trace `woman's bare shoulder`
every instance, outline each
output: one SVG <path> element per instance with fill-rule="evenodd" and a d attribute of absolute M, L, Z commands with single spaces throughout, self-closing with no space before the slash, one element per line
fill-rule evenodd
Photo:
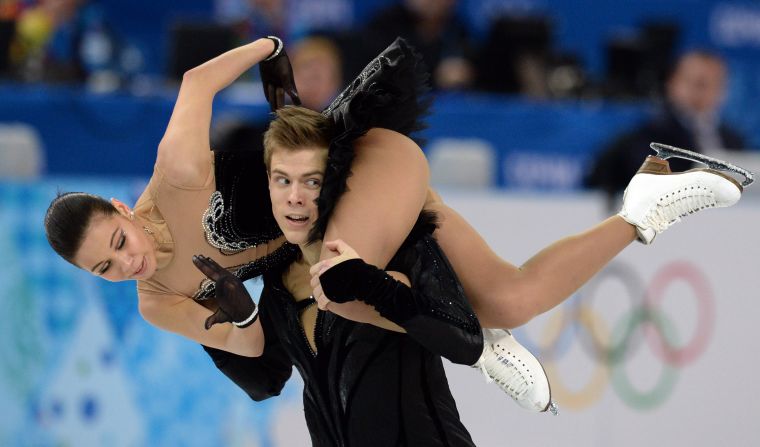
<path fill-rule="evenodd" d="M 200 187 L 205 185 L 209 181 L 209 176 L 213 170 L 213 153 L 210 149 L 191 158 L 177 148 L 173 148 L 170 146 L 179 144 L 177 141 L 172 143 L 162 144 L 157 156 L 156 166 L 170 184 L 188 187 Z"/>

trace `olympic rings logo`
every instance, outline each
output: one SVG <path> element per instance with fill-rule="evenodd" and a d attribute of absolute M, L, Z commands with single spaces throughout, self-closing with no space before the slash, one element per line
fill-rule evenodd
<path fill-rule="evenodd" d="M 648 410 L 658 407 L 671 395 L 678 377 L 677 370 L 692 363 L 703 354 L 711 338 L 715 321 L 715 309 L 712 289 L 704 274 L 694 265 L 685 261 L 674 261 L 658 270 L 647 286 L 633 268 L 621 262 L 614 262 L 597 275 L 564 306 L 553 311 L 540 335 L 543 344 L 528 348 L 540 353 L 546 371 L 550 378 L 553 396 L 565 408 L 584 409 L 602 397 L 608 382 L 625 403 L 638 410 Z M 668 291 L 678 283 L 687 285 L 697 304 L 696 328 L 688 340 L 682 340 L 676 330 L 673 320 L 663 312 L 662 305 Z M 595 362 L 596 368 L 580 390 L 571 390 L 559 379 L 564 375 L 559 372 L 557 362 L 568 352 L 571 345 L 576 341 Z M 626 370 L 626 365 L 633 352 L 640 348 L 644 343 L 662 363 L 656 383 L 648 389 L 642 390 L 633 385 Z M 604 299 L 599 291 L 602 283 L 615 282 L 625 290 L 631 302 L 628 311 L 618 318 L 610 327 L 594 308 L 597 299 Z"/>

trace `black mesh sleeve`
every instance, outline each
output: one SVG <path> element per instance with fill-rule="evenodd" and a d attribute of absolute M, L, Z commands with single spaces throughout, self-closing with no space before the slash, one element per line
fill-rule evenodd
<path fill-rule="evenodd" d="M 323 290 L 328 298 L 338 303 L 357 299 L 373 306 L 382 316 L 404 328 L 411 337 L 431 351 L 444 357 L 455 363 L 471 365 L 477 361 L 483 351 L 483 338 L 480 325 L 449 262 L 433 237 L 427 233 L 412 244 L 405 244 L 391 261 L 387 269 L 405 273 L 413 284 L 411 288 L 393 278 L 384 271 L 359 259 L 342 262 L 324 272 L 320 278 Z"/>
<path fill-rule="evenodd" d="M 261 318 L 266 336 L 266 341 L 263 354 L 259 357 L 247 357 L 201 345 L 213 360 L 216 367 L 251 397 L 255 401 L 262 401 L 271 397 L 278 396 L 292 373 L 292 362 L 276 336 L 276 332 L 272 329 L 267 330 L 268 319 Z"/>

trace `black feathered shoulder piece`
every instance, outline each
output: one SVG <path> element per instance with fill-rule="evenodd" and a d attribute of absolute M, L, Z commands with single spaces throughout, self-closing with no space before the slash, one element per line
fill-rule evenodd
<path fill-rule="evenodd" d="M 322 239 L 335 205 L 347 188 L 347 180 L 351 173 L 351 167 L 354 157 L 353 142 L 372 128 L 386 128 L 413 138 L 420 146 L 423 142 L 415 137 L 414 133 L 425 128 L 424 118 L 427 114 L 432 101 L 430 96 L 429 75 L 420 55 L 403 38 L 398 38 L 369 64 L 322 113 L 334 123 L 334 135 L 329 148 L 327 164 L 318 203 L 319 216 L 310 235 L 310 241 L 316 241 Z"/>

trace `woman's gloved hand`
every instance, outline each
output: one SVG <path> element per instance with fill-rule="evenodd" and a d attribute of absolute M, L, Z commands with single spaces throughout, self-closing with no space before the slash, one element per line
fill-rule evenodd
<path fill-rule="evenodd" d="M 272 111 L 279 109 L 285 105 L 285 94 L 286 92 L 296 106 L 301 104 L 295 84 L 292 68 L 282 42 L 279 38 L 272 36 L 268 36 L 275 44 L 275 49 L 271 55 L 266 59 L 259 63 L 259 69 L 266 99 L 269 104 Z"/>
<path fill-rule="evenodd" d="M 241 328 L 249 327 L 257 318 L 257 310 L 256 306 L 241 280 L 210 258 L 200 255 L 192 257 L 193 264 L 205 275 L 215 283 L 216 300 L 219 307 L 205 322 L 205 329 L 210 329 L 214 324 L 230 322 Z"/>

